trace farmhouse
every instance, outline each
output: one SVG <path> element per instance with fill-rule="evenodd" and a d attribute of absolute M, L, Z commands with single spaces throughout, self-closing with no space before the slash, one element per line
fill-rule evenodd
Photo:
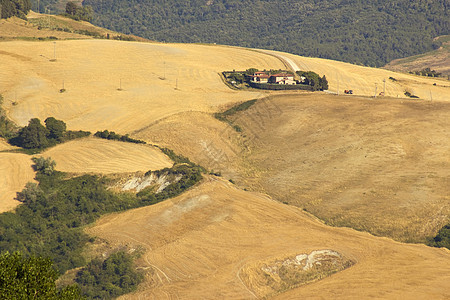
<path fill-rule="evenodd" d="M 251 81 L 259 83 L 268 83 L 270 76 L 265 73 L 267 72 L 255 72 L 251 77 Z"/>
<path fill-rule="evenodd" d="M 296 83 L 296 81 L 294 79 L 294 75 L 286 73 L 277 73 L 279 74 L 274 74 L 270 76 L 268 81 L 269 83 L 282 84 L 286 84 L 295 85 Z"/>

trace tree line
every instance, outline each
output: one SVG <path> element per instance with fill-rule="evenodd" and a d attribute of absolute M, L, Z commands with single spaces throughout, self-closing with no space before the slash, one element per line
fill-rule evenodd
<path fill-rule="evenodd" d="M 30 0 L 0 0 L 0 18 L 7 18 L 15 16 L 24 19 L 26 19 L 26 15 L 27 15 L 31 8 L 31 4 Z"/>

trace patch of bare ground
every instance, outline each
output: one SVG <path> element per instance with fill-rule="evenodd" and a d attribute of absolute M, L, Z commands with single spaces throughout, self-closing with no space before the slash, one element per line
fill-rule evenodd
<path fill-rule="evenodd" d="M 21 203 L 19 201 L 15 200 L 17 192 L 22 191 L 27 182 L 34 181 L 35 173 L 32 168 L 32 164 L 31 157 L 25 154 L 13 153 L 0 153 L 0 213 L 12 210 Z"/>
<path fill-rule="evenodd" d="M 355 262 L 353 266 L 318 281 L 289 290 L 296 284 L 286 286 L 287 294 L 283 293 L 279 297 L 305 298 L 361 299 L 366 298 L 421 298 L 446 299 L 450 293 L 450 288 L 447 283 L 450 278 L 450 257 L 448 251 L 419 245 L 403 244 L 350 229 L 329 227 L 309 217 L 296 207 L 281 204 L 260 194 L 242 191 L 223 181 L 210 178 L 199 186 L 176 198 L 150 206 L 102 217 L 94 226 L 86 230 L 89 234 L 102 237 L 113 247 L 127 246 L 132 248 L 143 247 L 147 250 L 137 262 L 139 268 L 147 271 L 144 282 L 135 293 L 121 297 L 121 299 L 211 299 L 224 298 L 243 299 L 263 297 L 278 292 L 275 285 L 261 284 L 261 272 L 277 265 L 281 261 L 296 264 L 301 271 L 310 263 L 322 261 L 324 270 L 333 270 L 333 266 L 345 263 L 338 257 L 344 257 Z M 290 280 L 302 277 L 293 269 L 288 268 L 281 274 Z"/>
<path fill-rule="evenodd" d="M 225 123 L 221 124 L 211 116 L 186 114 L 178 119 L 159 123 L 140 133 L 139 137 L 158 141 L 210 169 L 221 171 L 226 178 L 231 178 L 241 186 L 268 193 L 276 199 L 305 209 L 332 225 L 351 227 L 378 235 L 391 237 L 403 241 L 424 241 L 425 237 L 433 236 L 449 219 L 450 210 L 448 188 L 450 184 L 450 136 L 447 129 L 450 116 L 450 107 L 448 103 L 390 99 L 347 97 L 313 93 L 298 95 L 275 96 L 259 101 L 247 110 L 235 115 L 235 124 L 242 128 L 242 132 L 238 133 Z M 203 144 L 210 146 L 206 151 Z"/>
<path fill-rule="evenodd" d="M 72 173 L 118 173 L 157 170 L 172 166 L 172 161 L 158 149 L 153 146 L 108 140 L 91 137 L 72 141 L 58 145 L 42 153 L 42 157 L 50 157 L 56 161 L 56 169 L 60 171 Z"/>

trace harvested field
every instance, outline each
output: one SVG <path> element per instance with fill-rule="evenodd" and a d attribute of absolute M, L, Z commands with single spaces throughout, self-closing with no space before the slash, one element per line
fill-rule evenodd
<path fill-rule="evenodd" d="M 246 162 L 257 170 L 257 176 L 248 176 L 244 181 L 251 187 L 259 187 L 277 199 L 302 207 L 330 224 L 338 226 L 348 226 L 405 241 L 422 241 L 425 237 L 433 235 L 450 220 L 449 194 L 450 180 L 450 133 L 447 129 L 450 118 L 450 104 L 403 101 L 394 99 L 384 100 L 309 95 L 277 97 L 260 102 L 238 116 L 237 124 L 242 127 L 250 149 Z"/>
<path fill-rule="evenodd" d="M 28 181 L 29 182 L 34 181 L 35 174 L 32 168 L 32 164 L 31 157 L 25 154 L 13 153 L 0 153 L 0 213 L 11 210 L 21 203 L 15 200 L 16 196 L 16 193 L 22 191 Z"/>
<path fill-rule="evenodd" d="M 0 138 L 0 151 L 5 151 L 10 150 L 18 148 L 13 146 L 12 146 L 6 142 L 3 138 Z"/>
<path fill-rule="evenodd" d="M 113 130 L 122 134 L 142 129 L 166 117 L 182 112 L 191 111 L 212 112 L 224 105 L 265 96 L 269 92 L 256 90 L 244 91 L 231 90 L 223 84 L 218 73 L 225 70 L 243 70 L 250 67 L 261 69 L 272 69 L 285 68 L 284 63 L 277 57 L 264 53 L 242 48 L 211 45 L 122 42 L 106 40 L 79 40 L 75 41 L 35 42 L 16 41 L 0 43 L 0 55 L 5 66 L 0 72 L 1 93 L 5 96 L 4 106 L 9 117 L 19 125 L 25 125 L 32 116 L 44 119 L 49 116 L 64 120 L 69 128 L 95 131 L 104 129 Z M 301 57 L 282 53 L 301 68 L 327 75 L 330 83 L 330 91 L 336 91 L 339 77 L 340 89 L 353 89 L 356 94 L 373 95 L 376 82 L 378 86 L 378 92 L 382 92 L 382 80 L 391 76 L 398 78 L 397 82 L 387 82 L 387 95 L 403 97 L 405 89 L 425 99 L 433 97 L 433 101 L 448 101 L 449 85 L 445 80 L 435 80 L 327 60 Z M 64 85 L 65 93 L 58 92 Z M 56 61 L 50 61 L 56 55 Z"/>
<path fill-rule="evenodd" d="M 234 188 L 230 183 L 215 179 L 211 179 L 181 196 L 155 205 L 103 217 L 86 232 L 106 239 L 114 247 L 127 245 L 131 248 L 145 247 L 146 251 L 138 261 L 138 265 L 147 272 L 145 281 L 136 293 L 121 297 L 121 299 L 215 299 L 219 298 L 246 299 L 271 295 L 271 285 L 259 282 L 256 266 L 316 250 L 330 249 L 356 262 L 353 266 L 324 279 L 289 291 L 286 296 L 297 299 L 323 298 L 327 299 L 402 298 L 421 298 L 446 299 L 450 294 L 450 258 L 448 250 L 432 248 L 421 245 L 402 244 L 385 238 L 378 238 L 346 228 L 332 228 L 310 218 L 297 208 L 279 203 L 259 194 L 247 192 Z M 284 298 L 286 294 L 281 294 L 280 299 Z"/>
<path fill-rule="evenodd" d="M 243 69 L 253 66 L 260 68 L 282 68 L 282 64 L 277 58 L 248 50 L 217 46 L 121 42 L 105 40 L 84 40 L 80 41 L 57 41 L 56 46 L 56 62 L 49 61 L 54 55 L 54 42 L 29 42 L 17 41 L 0 43 L 0 55 L 7 66 L 0 71 L 1 92 L 5 97 L 4 105 L 9 117 L 19 125 L 25 125 L 31 117 L 37 117 L 41 119 L 51 116 L 65 121 L 70 129 L 75 130 L 81 129 L 93 131 L 107 129 L 123 134 L 132 132 L 170 115 L 186 111 L 215 111 L 219 105 L 260 97 L 260 92 L 241 92 L 232 90 L 224 85 L 218 73 L 230 69 Z M 66 91 L 60 94 L 63 83 Z M 15 56 L 7 55 L 13 52 Z"/>
<path fill-rule="evenodd" d="M 87 138 L 68 142 L 54 147 L 46 151 L 41 155 L 44 157 L 50 157 L 57 162 L 56 169 L 63 172 L 82 173 L 118 173 L 157 170 L 173 166 L 171 160 L 158 149 L 148 145 L 137 144 L 93 138 Z"/>
<path fill-rule="evenodd" d="M 211 117 L 186 114 L 178 121 L 161 122 L 139 133 L 140 137 L 158 141 L 210 169 L 221 171 L 226 178 L 230 178 L 244 187 L 270 194 L 275 199 L 302 207 L 332 225 L 351 227 L 404 241 L 423 241 L 427 236 L 432 236 L 450 220 L 449 194 L 450 178 L 450 135 L 447 129 L 450 116 L 450 105 L 446 103 L 434 103 L 392 99 L 377 99 L 316 94 L 278 96 L 259 101 L 246 111 L 237 114 L 235 124 L 242 128 L 242 133 L 238 133 L 226 124 L 216 125 L 213 133 L 210 126 L 218 121 Z M 203 144 L 209 145 L 213 151 L 203 148 Z"/>
<path fill-rule="evenodd" d="M 340 94 L 344 94 L 344 90 L 353 90 L 355 95 L 373 96 L 378 95 L 384 90 L 384 85 L 383 80 L 386 80 L 386 97 L 405 98 L 404 92 L 407 91 L 425 100 L 442 101 L 450 101 L 450 82 L 442 78 L 430 78 L 395 72 L 382 69 L 359 66 L 337 61 L 315 58 L 304 57 L 280 52 L 270 52 L 277 55 L 281 55 L 291 60 L 302 70 L 315 72 L 322 76 L 325 74 L 329 84 L 329 92 L 338 93 L 338 85 Z M 396 81 L 390 80 L 389 77 L 395 78 Z"/>

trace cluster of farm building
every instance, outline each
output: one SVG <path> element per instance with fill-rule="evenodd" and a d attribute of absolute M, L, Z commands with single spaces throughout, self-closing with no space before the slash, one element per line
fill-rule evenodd
<path fill-rule="evenodd" d="M 302 76 L 301 75 L 300 81 L 296 81 L 293 74 L 285 73 L 268 74 L 267 72 L 262 71 L 258 71 L 253 73 L 253 75 L 250 75 L 250 81 L 257 83 L 266 83 L 277 84 L 294 85 L 298 83 L 303 83 L 306 78 Z"/>

